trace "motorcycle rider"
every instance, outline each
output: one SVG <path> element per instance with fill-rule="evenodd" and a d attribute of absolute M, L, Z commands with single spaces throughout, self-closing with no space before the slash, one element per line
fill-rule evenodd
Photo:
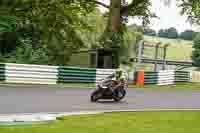
<path fill-rule="evenodd" d="M 118 68 L 115 73 L 115 80 L 116 84 L 112 89 L 115 95 L 115 96 L 120 97 L 120 95 L 122 95 L 119 90 L 123 88 L 123 90 L 126 84 L 126 76 L 124 74 L 123 70 L 120 68 Z"/>
<path fill-rule="evenodd" d="M 103 99 L 114 99 L 116 101 L 121 101 L 119 100 L 123 99 L 126 94 L 127 83 L 126 78 L 124 74 L 125 74 L 122 69 L 118 68 L 115 72 L 104 79 L 98 85 L 97 89 L 93 92 L 91 96 L 91 100 L 92 102 L 96 102 L 97 100 L 102 98 Z"/>

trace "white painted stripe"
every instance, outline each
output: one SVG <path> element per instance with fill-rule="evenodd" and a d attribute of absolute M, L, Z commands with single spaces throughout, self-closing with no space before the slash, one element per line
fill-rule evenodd
<path fill-rule="evenodd" d="M 133 81 L 134 79 L 134 71 L 130 72 L 128 74 L 128 80 Z"/>
<path fill-rule="evenodd" d="M 27 78 L 20 78 L 6 77 L 6 82 L 9 83 L 24 83 L 39 84 L 56 84 L 57 83 L 57 79 L 41 79 Z"/>
<path fill-rule="evenodd" d="M 115 71 L 117 69 L 96 69 L 96 71 L 105 71 L 103 72 Z"/>
<path fill-rule="evenodd" d="M 31 71 L 21 71 L 9 70 L 4 71 L 8 74 L 20 74 L 29 75 L 27 74 L 36 75 L 46 75 L 55 76 L 59 74 L 56 72 L 45 72 Z"/>
<path fill-rule="evenodd" d="M 31 81 L 18 80 L 14 80 L 12 81 L 10 80 L 5 82 L 10 83 L 16 83 L 29 84 L 35 84 L 48 85 L 54 85 L 58 82 L 54 81 L 55 82 L 51 81 L 53 82 L 49 81 L 44 81 L 46 82 L 42 81 L 37 81 L 29 80 Z"/>
<path fill-rule="evenodd" d="M 52 81 L 52 82 L 57 80 L 55 79 L 45 79 L 31 78 L 27 78 L 13 77 L 6 77 L 6 80 L 9 81 L 9 80 L 12 81 L 10 80 L 20 81 L 24 80 L 25 81 L 41 81 L 42 82 L 51 81 Z"/>
<path fill-rule="evenodd" d="M 157 82 L 159 83 L 170 83 L 175 81 L 173 80 L 163 80 L 161 81 Z"/>
<path fill-rule="evenodd" d="M 34 68 L 32 67 L 41 68 L 52 69 L 56 69 L 60 66 L 56 66 L 44 65 L 39 65 L 25 64 L 21 64 L 9 63 L 5 63 L 6 66 L 11 67 L 27 67 L 32 68 L 30 67 Z"/>
<path fill-rule="evenodd" d="M 45 72 L 52 72 L 53 74 L 53 72 L 57 73 L 59 71 L 57 69 L 53 69 L 41 68 L 36 68 L 32 67 L 34 68 L 30 67 L 15 67 L 5 66 L 6 71 L 7 70 L 18 71 L 32 71 Z"/>
<path fill-rule="evenodd" d="M 160 83 L 155 84 L 157 85 L 172 85 L 176 83 L 174 82 L 162 82 Z"/>
<path fill-rule="evenodd" d="M 15 74 L 6 73 L 5 76 L 6 74 L 6 78 L 19 78 L 20 79 L 25 78 L 38 79 L 38 80 L 43 79 L 47 80 L 48 79 L 57 79 L 57 76 L 55 75 L 50 75 L 52 76 L 43 74 L 38 75 L 34 75 L 28 74 L 29 75 L 21 74 L 17 74 L 13 73 Z"/>
<path fill-rule="evenodd" d="M 162 73 L 166 73 L 173 72 L 174 74 L 175 70 L 161 70 L 158 72 Z"/>
<path fill-rule="evenodd" d="M 114 69 L 96 69 L 96 83 L 97 83 L 101 80 L 112 74 L 116 72 L 116 70 Z"/>
<path fill-rule="evenodd" d="M 95 73 L 98 75 L 110 75 L 114 73 L 115 72 L 99 72 L 99 71 Z"/>
<path fill-rule="evenodd" d="M 158 72 L 158 81 L 157 85 L 170 85 L 175 84 L 175 71 L 173 70 L 162 70 Z"/>

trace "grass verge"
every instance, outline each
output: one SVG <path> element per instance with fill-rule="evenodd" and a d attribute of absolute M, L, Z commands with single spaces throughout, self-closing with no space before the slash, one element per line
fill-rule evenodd
<path fill-rule="evenodd" d="M 200 90 L 200 83 L 180 83 L 182 84 L 170 85 L 163 86 L 151 85 L 146 85 L 142 87 L 137 86 L 135 85 L 129 84 L 128 88 L 132 89 L 143 90 Z M 93 83 L 67 83 L 65 84 L 49 85 L 50 86 L 54 86 L 69 87 L 69 88 L 71 87 L 75 88 L 73 87 L 81 88 L 85 88 L 92 89 L 96 88 L 96 85 Z M 1 84 L 4 85 L 16 85 L 17 87 L 17 85 L 21 86 L 19 85 L 23 85 L 27 86 L 26 85 L 30 86 L 30 85 L 34 87 L 34 84 L 19 84 L 11 83 L 11 84 L 0 82 L 0 86 Z M 44 86 L 46 86 L 45 84 Z"/>
<path fill-rule="evenodd" d="M 198 83 L 181 83 L 183 84 L 169 85 L 163 86 L 151 85 L 147 85 L 142 87 L 138 87 L 133 85 L 129 85 L 129 88 L 134 88 L 142 90 L 200 90 L 200 84 Z"/>
<path fill-rule="evenodd" d="M 200 90 L 200 83 L 179 83 L 175 85 L 167 85 L 163 86 L 153 85 L 146 85 L 142 87 L 141 87 L 134 85 L 129 84 L 128 88 L 132 89 L 143 90 Z M 96 87 L 95 84 L 63 84 L 63 86 L 70 87 L 86 88 L 94 88 Z"/>
<path fill-rule="evenodd" d="M 0 132 L 3 133 L 68 133 L 66 132 L 73 133 L 134 133 L 132 132 L 139 133 L 170 133 L 168 132 L 177 133 L 196 133 L 200 132 L 200 128 L 199 124 L 200 120 L 200 112 L 134 112 L 132 113 L 108 113 L 95 115 L 77 116 L 73 116 L 67 117 L 61 120 L 48 124 L 39 125 L 25 126 L 14 126 L 0 127 Z"/>

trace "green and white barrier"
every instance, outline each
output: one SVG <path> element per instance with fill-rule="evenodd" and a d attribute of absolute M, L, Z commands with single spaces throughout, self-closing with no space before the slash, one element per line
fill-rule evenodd
<path fill-rule="evenodd" d="M 167 70 L 160 70 L 162 71 L 154 72 L 144 72 L 144 85 L 170 85 L 174 84 L 178 82 L 190 82 L 190 72 L 184 71 Z M 137 75 L 136 73 L 135 75 Z"/>
<path fill-rule="evenodd" d="M 175 74 L 175 81 L 178 82 L 192 82 L 191 77 L 191 73 L 193 72 L 185 71 L 176 71 Z M 200 81 L 199 80 L 199 82 L 200 82 Z"/>
<path fill-rule="evenodd" d="M 96 82 L 96 69 L 84 68 L 68 67 L 61 66 L 59 67 L 58 68 L 58 77 L 57 82 L 60 83 L 70 83 L 68 82 L 73 83 L 92 83 Z"/>
<path fill-rule="evenodd" d="M 114 69 L 97 69 L 96 72 L 96 83 L 97 83 L 101 80 L 110 75 L 113 73 L 115 73 L 116 70 Z"/>
<path fill-rule="evenodd" d="M 6 78 L 5 73 L 5 64 L 0 64 L 0 81 L 5 81 L 5 76 Z"/>
<path fill-rule="evenodd" d="M 21 83 L 42 84 L 49 84 L 70 83 L 97 83 L 102 79 L 113 73 L 115 73 L 116 69 L 105 69 L 83 68 L 73 67 L 59 66 L 37 65 L 18 64 L 10 63 L 6 63 L 4 64 L 0 64 L 0 81 L 2 82 L 13 83 Z M 198 72 L 177 71 L 171 70 L 163 70 L 165 71 L 151 72 L 144 72 L 144 85 L 169 85 L 174 84 L 178 82 L 190 82 L 195 80 L 196 82 L 200 82 L 200 73 Z M 124 73 L 127 77 L 132 84 L 133 82 L 131 81 L 137 81 L 137 72 L 133 72 L 125 73 Z"/>
<path fill-rule="evenodd" d="M 103 69 L 83 68 L 74 67 L 58 66 L 38 65 L 18 64 L 10 63 L 6 63 L 4 64 L 0 64 L 0 81 L 3 81 L 9 83 L 21 83 L 42 84 L 48 84 L 69 83 L 96 83 L 100 80 L 115 72 L 115 70 L 113 69 Z"/>
<path fill-rule="evenodd" d="M 12 83 L 25 83 L 42 84 L 56 84 L 57 82 L 58 67 L 54 66 L 50 66 L 36 65 L 16 64 L 6 63 L 5 66 L 5 82 Z"/>
<path fill-rule="evenodd" d="M 175 76 L 175 71 L 171 70 L 165 70 L 163 71 L 159 71 L 158 74 L 158 85 L 168 85 L 175 84 L 175 78 L 174 74 Z"/>

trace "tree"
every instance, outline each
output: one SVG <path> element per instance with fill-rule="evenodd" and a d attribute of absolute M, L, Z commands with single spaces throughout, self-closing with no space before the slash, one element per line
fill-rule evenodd
<path fill-rule="evenodd" d="M 167 38 L 168 36 L 168 31 L 164 29 L 160 29 L 158 33 L 158 36 L 161 37 Z"/>
<path fill-rule="evenodd" d="M 100 5 L 108 9 L 108 12 L 104 15 L 108 18 L 104 20 L 108 21 L 107 22 L 103 34 L 101 35 L 99 43 L 101 47 L 109 47 L 118 46 L 120 47 L 124 40 L 124 34 L 127 30 L 126 23 L 128 17 L 137 17 L 142 19 L 144 25 L 149 23 L 149 17 L 155 17 L 154 13 L 151 13 L 149 8 L 151 4 L 150 0 L 132 0 L 129 4 L 124 0 L 110 0 L 110 6 L 96 0 L 32 0 L 1 0 L 0 5 L 5 5 L 0 7 L 0 12 L 3 14 L 7 14 L 16 16 L 20 20 L 19 24 L 26 25 L 32 25 L 34 32 L 38 34 L 40 42 L 43 47 L 47 49 L 47 52 L 50 57 L 51 61 L 55 61 L 60 60 L 56 63 L 62 64 L 66 64 L 69 58 L 72 53 L 78 50 L 82 47 L 84 47 L 84 43 L 79 34 L 92 29 L 85 20 L 85 16 L 94 11 L 95 8 Z"/>
<path fill-rule="evenodd" d="M 167 37 L 170 38 L 174 39 L 178 38 L 178 33 L 176 29 L 177 28 L 172 27 L 168 29 L 167 30 L 167 35 L 168 33 Z"/>
<path fill-rule="evenodd" d="M 46 50 L 51 61 L 57 64 L 66 64 L 69 59 L 70 55 L 75 51 L 79 50 L 80 48 L 84 46 L 82 39 L 81 40 L 80 35 L 77 31 L 81 31 L 90 30 L 91 28 L 87 23 L 82 16 L 87 16 L 87 14 L 91 12 L 95 8 L 92 3 L 87 0 L 83 1 L 76 0 L 72 1 L 68 0 L 14 0 L 2 0 L 0 3 L 0 14 L 5 14 L 9 16 L 16 16 L 18 19 L 18 25 L 22 27 L 25 25 L 29 25 L 33 27 L 33 31 L 39 38 L 39 42 Z M 60 51 L 56 51 L 55 45 L 57 48 L 58 46 Z M 61 60 L 53 60 L 59 58 Z M 90 4 L 86 3 L 89 2 Z"/>
<path fill-rule="evenodd" d="M 149 23 L 149 19 L 150 17 L 154 17 L 156 16 L 152 13 L 151 13 L 149 8 L 151 4 L 149 0 L 131 0 L 133 1 L 129 4 L 122 3 L 127 1 L 117 0 L 110 0 L 110 5 L 104 6 L 105 7 L 109 9 L 109 12 L 107 25 L 105 30 L 101 38 L 101 43 L 103 47 L 119 46 L 121 40 L 122 42 L 123 40 L 123 33 L 126 28 L 126 27 L 124 24 L 125 21 L 126 23 L 126 19 L 123 18 L 131 17 L 138 17 L 142 19 L 143 20 L 143 24 L 145 24 Z"/>
<path fill-rule="evenodd" d="M 178 38 L 178 33 L 176 29 L 177 28 L 170 27 L 172 28 L 166 29 L 160 29 L 158 33 L 158 36 L 161 37 L 175 39 L 173 38 Z"/>
<path fill-rule="evenodd" d="M 182 0 L 181 4 L 179 5 L 181 8 L 182 9 L 181 14 L 184 14 L 188 16 L 188 20 L 192 23 L 195 23 L 200 24 L 200 9 L 199 11 L 200 7 L 199 0 Z"/>
<path fill-rule="evenodd" d="M 194 40 L 193 43 L 193 47 L 194 49 L 192 53 L 192 58 L 194 65 L 200 67 L 200 34 L 197 34 L 197 35 Z"/>
<path fill-rule="evenodd" d="M 130 25 L 126 28 L 128 28 L 128 31 L 133 32 L 139 32 L 143 33 L 144 31 L 144 30 L 143 26 L 139 26 L 135 24 L 131 24 L 133 25 Z"/>
<path fill-rule="evenodd" d="M 16 30 L 17 21 L 16 17 L 12 16 L 9 16 L 4 15 L 0 16 L 0 53 L 3 55 L 7 53 L 9 53 L 16 48 L 17 44 L 17 35 Z"/>
<path fill-rule="evenodd" d="M 195 35 L 194 31 L 190 30 L 186 30 L 183 32 L 181 32 L 180 37 L 181 39 L 188 40 L 193 40 L 193 39 Z"/>
<path fill-rule="evenodd" d="M 149 28 L 145 28 L 144 30 L 144 34 L 147 35 L 152 36 L 156 36 L 157 34 L 155 30 Z"/>
<path fill-rule="evenodd" d="M 180 6 L 182 7 L 182 14 L 186 14 L 191 23 L 193 23 L 200 24 L 200 6 L 199 2 L 200 2 L 199 0 L 183 0 Z M 200 34 L 195 32 L 194 35 L 195 37 L 193 41 L 193 47 L 194 49 L 192 53 L 192 59 L 195 66 L 200 67 Z"/>

